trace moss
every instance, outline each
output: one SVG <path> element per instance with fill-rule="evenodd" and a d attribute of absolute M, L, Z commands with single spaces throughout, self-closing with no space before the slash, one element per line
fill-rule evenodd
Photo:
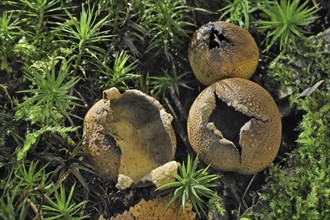
<path fill-rule="evenodd" d="M 278 79 L 284 87 L 291 87 L 293 92 L 291 96 L 291 102 L 296 103 L 298 109 L 303 110 L 305 113 L 299 127 L 300 134 L 297 140 L 297 147 L 285 160 L 283 166 L 275 165 L 270 168 L 270 174 L 260 195 L 261 206 L 255 209 L 254 215 L 266 219 L 330 219 L 330 179 L 326 176 L 330 169 L 330 153 L 329 149 L 330 137 L 330 132 L 329 128 L 330 122 L 330 101 L 329 97 L 330 85 L 330 53 L 329 49 L 330 41 L 330 29 L 318 35 L 310 38 L 303 42 L 296 52 L 289 52 L 281 55 L 272 63 L 269 74 Z M 311 95 L 299 98 L 299 94 L 304 90 L 320 80 L 325 80 Z"/>
<path fill-rule="evenodd" d="M 288 90 L 292 91 L 293 96 L 291 98 L 293 103 L 300 92 L 311 86 L 318 81 L 324 79 L 328 79 L 330 72 L 330 28 L 316 36 L 311 37 L 300 43 L 300 46 L 295 50 L 283 52 L 270 64 L 269 74 L 282 84 L 282 88 Z M 299 100 L 295 101 L 299 103 Z"/>

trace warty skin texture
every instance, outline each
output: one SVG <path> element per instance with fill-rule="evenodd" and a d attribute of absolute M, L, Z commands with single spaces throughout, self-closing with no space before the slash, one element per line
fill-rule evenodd
<path fill-rule="evenodd" d="M 248 80 L 239 78 L 229 78 L 217 82 L 204 89 L 196 99 L 190 109 L 188 121 L 188 135 L 189 141 L 195 151 L 206 164 L 211 164 L 212 167 L 222 171 L 229 171 L 238 172 L 242 174 L 253 174 L 261 171 L 270 165 L 275 158 L 280 147 L 282 128 L 280 114 L 275 102 L 269 93 L 263 88 L 257 84 Z M 231 106 L 243 114 L 252 118 L 240 128 L 239 140 L 240 146 L 236 146 L 231 140 L 226 139 L 214 123 L 209 121 L 210 116 L 216 107 L 216 100 L 217 98 Z"/>
<path fill-rule="evenodd" d="M 219 22 L 211 22 L 200 27 L 194 34 L 189 44 L 188 53 L 189 62 L 196 77 L 203 85 L 209 85 L 219 80 L 226 78 L 232 78 L 236 77 L 249 79 L 254 73 L 257 67 L 259 59 L 259 53 L 257 45 L 251 34 L 244 29 L 236 25 L 230 23 L 217 21 Z"/>

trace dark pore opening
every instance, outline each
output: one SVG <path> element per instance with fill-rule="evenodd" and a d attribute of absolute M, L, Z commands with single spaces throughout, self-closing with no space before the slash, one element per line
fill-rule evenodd
<path fill-rule="evenodd" d="M 218 48 L 222 45 L 221 44 L 227 43 L 228 44 L 233 45 L 232 41 L 226 37 L 222 30 L 223 29 L 215 28 L 217 27 L 212 27 L 210 32 L 210 36 L 209 49 Z"/>
<path fill-rule="evenodd" d="M 239 145 L 239 141 L 240 131 L 241 127 L 253 117 L 251 117 L 247 116 L 238 111 L 236 111 L 234 107 L 229 106 L 218 98 L 216 98 L 216 107 L 211 114 L 209 120 L 209 122 L 213 122 L 218 130 L 220 130 L 223 135 L 224 138 L 231 141 L 236 145 L 237 149 L 241 152 L 241 146 Z"/>

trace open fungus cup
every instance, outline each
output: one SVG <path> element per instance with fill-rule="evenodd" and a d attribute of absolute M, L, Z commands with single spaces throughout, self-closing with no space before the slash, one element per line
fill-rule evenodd
<path fill-rule="evenodd" d="M 281 140 L 281 119 L 280 114 L 275 102 L 269 93 L 263 88 L 257 84 L 248 80 L 239 78 L 228 78 L 217 82 L 211 85 L 202 91 L 196 99 L 190 109 L 188 120 L 188 137 L 191 145 L 194 150 L 206 164 L 210 164 L 214 168 L 223 171 L 231 171 L 238 172 L 242 174 L 253 174 L 261 171 L 271 164 L 276 156 L 280 146 Z"/>
<path fill-rule="evenodd" d="M 255 71 L 258 64 L 259 57 L 259 53 L 257 45 L 254 39 L 248 31 L 236 25 L 226 22 L 218 21 L 216 22 L 210 22 L 200 27 L 194 34 L 190 42 L 188 49 L 188 58 L 193 71 L 198 80 L 203 84 L 207 86 L 219 80 L 230 77 L 232 78 L 236 77 L 249 79 Z"/>
<path fill-rule="evenodd" d="M 117 188 L 127 188 L 133 183 L 137 183 L 142 178 L 158 167 L 172 160 L 176 149 L 176 139 L 173 128 L 171 124 L 173 118 L 165 110 L 157 100 L 137 90 L 128 90 L 121 94 L 115 87 L 105 91 L 103 99 L 99 101 L 90 109 L 85 117 L 84 126 L 84 133 L 86 150 L 90 153 L 91 158 L 96 170 L 102 175 L 110 180 L 116 180 L 118 177 L 119 185 Z"/>

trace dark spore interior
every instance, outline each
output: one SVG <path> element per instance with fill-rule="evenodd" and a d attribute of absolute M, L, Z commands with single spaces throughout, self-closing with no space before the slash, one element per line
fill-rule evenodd
<path fill-rule="evenodd" d="M 223 44 L 228 44 L 233 45 L 233 42 L 224 34 L 223 30 L 215 27 L 212 27 L 210 32 L 210 36 L 209 49 L 218 48 Z"/>
<path fill-rule="evenodd" d="M 225 138 L 233 142 L 239 150 L 241 150 L 241 146 L 239 144 L 239 140 L 240 130 L 243 125 L 250 120 L 251 120 L 252 117 L 247 116 L 238 111 L 236 111 L 234 107 L 229 106 L 224 102 L 218 98 L 216 98 L 216 107 L 211 114 L 209 120 L 209 122 L 213 122 L 218 130 L 220 130 L 224 137 Z"/>

